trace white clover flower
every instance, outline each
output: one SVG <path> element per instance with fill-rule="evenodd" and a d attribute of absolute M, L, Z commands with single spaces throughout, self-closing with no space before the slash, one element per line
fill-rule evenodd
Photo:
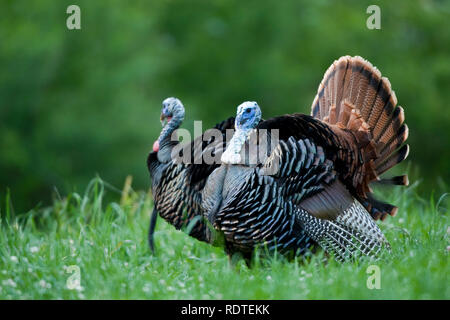
<path fill-rule="evenodd" d="M 36 246 L 32 246 L 30 249 L 30 252 L 33 253 L 37 253 L 38 252 L 40 248 Z"/>
<path fill-rule="evenodd" d="M 8 280 L 3 280 L 2 283 L 3 286 L 10 286 L 14 288 L 18 286 L 17 285 L 14 281 L 13 279 L 6 279 Z"/>
<path fill-rule="evenodd" d="M 148 293 L 150 291 L 150 287 L 147 285 L 145 285 L 142 289 L 143 292 Z"/>
<path fill-rule="evenodd" d="M 10 259 L 12 262 L 17 263 L 18 261 L 18 260 L 17 256 L 11 256 Z"/>

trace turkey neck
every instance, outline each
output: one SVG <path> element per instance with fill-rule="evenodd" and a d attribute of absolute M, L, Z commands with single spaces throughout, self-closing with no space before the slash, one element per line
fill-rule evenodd
<path fill-rule="evenodd" d="M 252 133 L 253 129 L 249 128 L 250 129 L 236 129 L 234 134 L 231 139 L 228 146 L 222 156 L 222 162 L 228 164 L 237 164 L 241 162 L 241 157 L 239 160 L 233 159 L 233 156 L 240 156 L 242 149 L 250 134 Z"/>
<path fill-rule="evenodd" d="M 179 128 L 181 124 L 184 119 L 184 110 L 179 110 L 181 111 L 175 113 L 170 121 L 166 124 L 162 130 L 158 139 L 160 149 L 157 154 L 159 162 L 169 162 L 171 158 L 171 153 L 174 146 L 178 144 L 178 141 L 176 133 L 174 135 L 174 131 Z"/>

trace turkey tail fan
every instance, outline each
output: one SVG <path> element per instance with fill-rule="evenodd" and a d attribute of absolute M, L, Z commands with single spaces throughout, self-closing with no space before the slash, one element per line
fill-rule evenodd
<path fill-rule="evenodd" d="M 348 162 L 348 167 L 353 168 L 353 185 L 361 202 L 368 205 L 367 210 L 374 216 L 382 218 L 396 210 L 388 211 L 386 207 L 374 201 L 372 197 L 368 198 L 371 192 L 369 184 L 375 181 L 379 181 L 385 184 L 408 185 L 407 177 L 380 180 L 379 176 L 405 159 L 409 151 L 409 146 L 404 144 L 408 137 L 408 127 L 404 122 L 405 118 L 403 108 L 397 105 L 397 99 L 388 79 L 382 76 L 379 70 L 366 60 L 358 56 L 353 57 L 345 56 L 337 60 L 329 67 L 324 76 L 312 105 L 311 112 L 312 116 L 325 122 L 339 135 L 343 136 L 347 135 L 348 146 L 356 143 L 356 149 Z M 348 132 L 352 133 L 352 138 L 348 139 Z"/>

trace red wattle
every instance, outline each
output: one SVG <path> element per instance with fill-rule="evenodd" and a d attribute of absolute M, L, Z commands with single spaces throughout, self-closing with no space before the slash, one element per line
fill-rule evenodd
<path fill-rule="evenodd" d="M 159 144 L 158 140 L 156 140 L 153 145 L 153 150 L 154 152 L 158 152 L 159 150 Z"/>

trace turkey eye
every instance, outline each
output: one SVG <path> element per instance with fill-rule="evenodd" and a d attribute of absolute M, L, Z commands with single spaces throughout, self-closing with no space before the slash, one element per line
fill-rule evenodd
<path fill-rule="evenodd" d="M 246 109 L 245 113 L 246 111 L 246 113 L 250 113 L 251 110 L 250 109 Z"/>

